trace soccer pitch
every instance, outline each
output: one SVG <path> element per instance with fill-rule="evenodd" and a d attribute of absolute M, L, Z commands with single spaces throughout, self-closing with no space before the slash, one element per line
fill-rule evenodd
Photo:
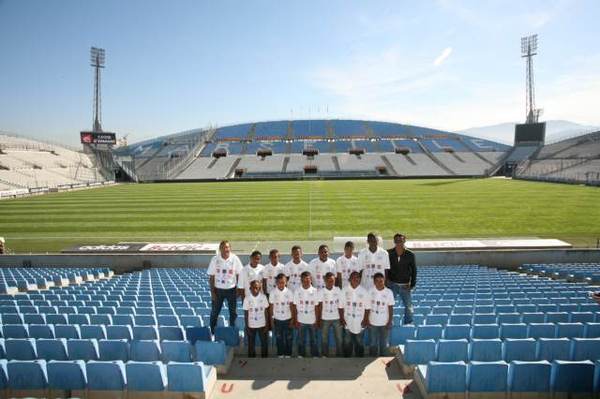
<path fill-rule="evenodd" d="M 254 247 L 257 242 L 265 243 L 289 241 L 330 241 L 335 236 L 364 236 L 372 230 L 388 239 L 398 230 L 411 238 L 521 237 L 531 236 L 560 238 L 579 246 L 596 246 L 596 240 L 600 235 L 600 188 L 498 179 L 423 179 L 418 180 L 303 181 L 128 184 L 12 200 L 0 201 L 0 236 L 7 238 L 7 246 L 14 252 L 35 252 L 58 251 L 72 244 L 115 243 L 121 241 L 216 241 L 227 239 Z M 282 246 L 285 253 L 290 249 Z M 311 253 L 315 248 L 306 248 Z"/>

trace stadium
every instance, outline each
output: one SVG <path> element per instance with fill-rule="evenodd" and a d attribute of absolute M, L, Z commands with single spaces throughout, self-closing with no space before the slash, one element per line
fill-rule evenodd
<path fill-rule="evenodd" d="M 94 86 L 92 128 L 78 132 L 78 145 L 69 145 L 58 135 L 30 135 L 0 130 L 0 397 L 160 398 L 309 398 L 321 396 L 399 398 L 600 398 L 600 129 L 591 125 L 552 139 L 535 103 L 532 59 L 537 53 L 537 34 L 522 38 L 521 54 L 526 63 L 526 121 L 511 125 L 510 140 L 462 129 L 430 128 L 430 121 L 386 121 L 378 117 L 318 117 L 260 118 L 242 123 L 195 123 L 181 129 L 162 129 L 128 144 L 129 134 L 104 130 L 102 118 L 101 77 L 105 67 L 105 49 L 92 47 L 90 52 Z M 244 120 L 243 107 L 227 106 L 231 120 Z M 136 106 L 129 104 L 117 114 L 129 121 Z M 437 69 L 452 52 L 451 48 L 432 62 Z M 209 93 L 218 104 L 220 93 Z M 169 118 L 167 111 L 155 119 Z"/>

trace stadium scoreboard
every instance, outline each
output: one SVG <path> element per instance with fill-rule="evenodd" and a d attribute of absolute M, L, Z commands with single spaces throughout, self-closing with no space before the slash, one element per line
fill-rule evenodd
<path fill-rule="evenodd" d="M 80 132 L 81 143 L 91 145 L 91 144 L 116 145 L 116 134 L 107 132 Z"/>
<path fill-rule="evenodd" d="M 545 135 L 546 123 L 542 121 L 541 123 L 517 124 L 515 128 L 515 144 L 525 142 L 529 142 L 544 143 L 545 139 Z"/>

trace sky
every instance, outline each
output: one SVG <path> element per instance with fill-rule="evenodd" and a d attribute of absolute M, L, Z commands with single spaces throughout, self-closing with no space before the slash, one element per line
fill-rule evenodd
<path fill-rule="evenodd" d="M 190 129 L 255 121 L 316 118 L 357 118 L 398 122 L 456 131 L 470 127 L 525 120 L 525 64 L 520 55 L 520 37 L 539 33 L 539 53 L 534 59 L 537 107 L 544 109 L 543 119 L 568 120 L 587 125 L 600 125 L 600 114 L 597 107 L 600 91 L 600 0 L 459 1 L 449 0 L 414 1 L 290 0 L 151 1 L 101 0 L 0 0 L 0 130 L 51 141 L 77 145 L 79 131 L 92 129 L 93 70 L 89 65 L 90 46 L 106 48 L 106 67 L 102 72 L 102 124 L 105 131 L 112 131 L 132 142 Z"/>

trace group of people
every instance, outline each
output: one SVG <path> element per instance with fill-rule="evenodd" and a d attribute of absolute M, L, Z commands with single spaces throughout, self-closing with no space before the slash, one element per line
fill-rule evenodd
<path fill-rule="evenodd" d="M 228 304 L 230 325 L 234 325 L 237 317 L 236 307 L 237 297 L 242 298 L 249 357 L 255 357 L 257 336 L 260 343 L 262 357 L 268 356 L 268 331 L 272 330 L 275 338 L 278 357 L 291 357 L 293 350 L 293 330 L 297 331 L 297 355 L 306 356 L 307 340 L 312 357 L 330 355 L 329 344 L 330 330 L 335 341 L 335 356 L 363 356 L 365 352 L 364 343 L 364 332 L 369 329 L 370 356 L 384 356 L 388 354 L 388 337 L 393 321 L 393 309 L 396 296 L 402 300 L 405 308 L 404 324 L 412 323 L 412 307 L 410 291 L 415 287 L 417 274 L 414 254 L 405 247 L 406 236 L 399 234 L 394 235 L 394 248 L 387 251 L 379 246 L 377 236 L 370 232 L 367 237 L 368 246 L 354 255 L 354 242 L 346 242 L 343 255 L 335 260 L 329 257 L 328 245 L 321 245 L 318 250 L 318 256 L 307 264 L 302 258 L 302 248 L 296 244 L 291 250 L 291 260 L 285 264 L 280 263 L 280 253 L 276 248 L 269 251 L 269 264 L 261 265 L 262 254 L 258 251 L 251 252 L 249 264 L 243 267 L 240 260 L 232 251 L 229 241 L 221 241 L 218 254 L 213 257 L 208 267 L 212 304 L 210 324 L 213 334 L 224 302 Z M 317 343 L 317 333 L 320 329 L 321 335 L 321 349 Z"/>

